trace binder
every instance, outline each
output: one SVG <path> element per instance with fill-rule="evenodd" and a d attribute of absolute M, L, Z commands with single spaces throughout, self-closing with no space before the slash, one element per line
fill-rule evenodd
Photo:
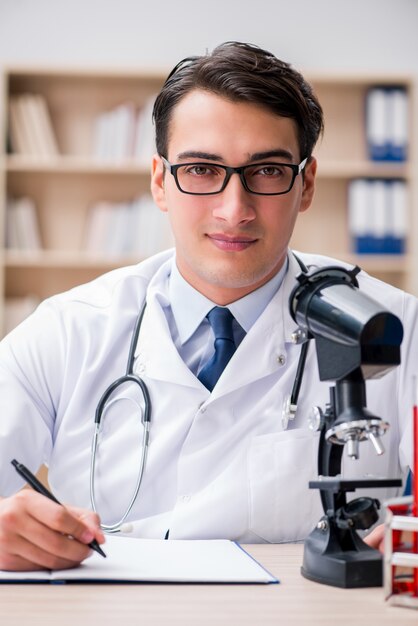
<path fill-rule="evenodd" d="M 408 143 L 408 95 L 406 89 L 400 86 L 380 87 L 376 86 L 369 89 L 366 96 L 366 136 L 368 155 L 371 160 L 379 162 L 385 161 L 392 162 L 403 162 L 407 159 Z"/>
<path fill-rule="evenodd" d="M 390 208 L 388 217 L 389 221 L 388 236 L 388 252 L 391 254 L 404 254 L 406 251 L 406 239 L 408 227 L 407 222 L 408 205 L 407 188 L 405 181 L 401 180 L 393 180 L 387 182 L 388 203 Z"/>
<path fill-rule="evenodd" d="M 357 254 L 404 254 L 408 224 L 408 208 L 407 187 L 405 181 L 398 179 L 372 179 L 362 178 L 350 180 L 348 188 L 348 227 L 352 243 L 352 251 Z"/>
<path fill-rule="evenodd" d="M 408 133 L 408 102 L 406 90 L 402 88 L 394 88 L 387 91 L 388 105 L 389 127 L 389 160 L 402 162 L 407 159 Z"/>
<path fill-rule="evenodd" d="M 364 254 L 370 253 L 373 246 L 371 223 L 369 217 L 369 184 L 367 179 L 355 179 L 349 182 L 348 193 L 348 228 L 351 236 L 353 253 Z"/>
<path fill-rule="evenodd" d="M 369 158 L 374 161 L 383 161 L 387 160 L 389 155 L 388 136 L 388 102 L 385 88 L 375 87 L 368 90 L 366 98 L 366 135 Z"/>
<path fill-rule="evenodd" d="M 388 238 L 389 232 L 388 213 L 389 209 L 387 201 L 386 184 L 384 180 L 375 179 L 369 182 L 370 212 L 371 232 L 372 248 L 369 252 L 376 254 L 384 254 L 388 253 Z"/>

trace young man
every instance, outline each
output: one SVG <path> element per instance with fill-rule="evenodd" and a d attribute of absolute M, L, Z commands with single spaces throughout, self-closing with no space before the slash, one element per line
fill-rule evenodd
<path fill-rule="evenodd" d="M 286 431 L 281 420 L 283 401 L 292 388 L 301 349 L 290 340 L 296 326 L 288 311 L 289 295 L 302 268 L 330 265 L 331 259 L 288 251 L 288 245 L 298 213 L 309 209 L 314 191 L 316 164 L 312 152 L 323 125 L 321 107 L 302 76 L 267 52 L 250 45 L 231 42 L 217 47 L 211 55 L 184 60 L 173 70 L 156 101 L 154 112 L 158 154 L 154 156 L 151 188 L 157 206 L 169 215 L 176 248 L 135 266 L 116 271 L 43 303 L 35 314 L 3 340 L 0 351 L 1 416 L 0 437 L 0 568 L 20 569 L 69 567 L 85 559 L 91 539 L 104 540 L 97 515 L 90 512 L 91 494 L 103 525 L 138 536 L 161 538 L 230 538 L 246 542 L 304 540 L 322 514 L 319 495 L 307 486 L 317 472 L 318 435 L 307 428 L 307 418 L 311 405 L 326 405 L 329 385 L 319 382 L 315 349 L 308 356 L 297 414 Z M 406 472 L 410 463 L 411 374 L 416 371 L 417 300 L 362 273 L 360 287 L 401 318 L 405 331 L 402 366 L 368 387 L 368 407 L 393 426 L 386 438 L 387 454 L 377 458 L 367 449 L 359 461 L 346 463 L 350 477 L 370 473 L 393 477 Z M 14 457 L 35 471 L 43 461 L 48 464 L 51 489 L 67 507 L 60 507 L 28 489 L 15 494 L 22 484 L 9 462 Z M 146 459 L 140 456 L 144 425 L 150 416 L 150 439 Z M 142 376 L 152 411 L 148 413 L 134 375 Z M 95 415 L 103 424 L 91 465 Z M 220 339 L 213 308 L 226 319 Z M 128 379 L 104 391 L 127 371 Z M 219 352 L 224 351 L 226 368 L 219 367 Z M 142 309 L 140 329 L 134 333 L 135 323 Z"/>

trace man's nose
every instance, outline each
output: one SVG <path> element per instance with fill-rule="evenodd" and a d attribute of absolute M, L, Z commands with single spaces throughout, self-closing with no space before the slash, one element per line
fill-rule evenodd
<path fill-rule="evenodd" d="M 230 178 L 226 187 L 217 197 L 218 202 L 212 214 L 219 219 L 224 220 L 230 225 L 233 226 L 253 220 L 255 216 L 254 200 L 255 196 L 251 194 L 245 189 L 242 181 L 238 173 L 233 173 Z"/>

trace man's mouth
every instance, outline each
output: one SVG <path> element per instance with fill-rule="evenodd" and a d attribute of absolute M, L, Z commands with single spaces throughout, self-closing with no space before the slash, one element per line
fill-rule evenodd
<path fill-rule="evenodd" d="M 227 235 L 219 233 L 214 233 L 212 234 L 208 234 L 207 236 L 216 247 L 221 250 L 226 251 L 241 251 L 246 249 L 255 244 L 257 240 L 257 238 L 247 236 L 243 235 Z"/>

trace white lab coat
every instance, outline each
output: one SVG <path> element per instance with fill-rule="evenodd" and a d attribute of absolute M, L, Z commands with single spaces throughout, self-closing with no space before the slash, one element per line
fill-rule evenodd
<path fill-rule="evenodd" d="M 308 482 L 317 475 L 317 434 L 308 429 L 307 418 L 311 405 L 324 407 L 329 398 L 329 382 L 319 382 L 315 350 L 309 350 L 296 419 L 283 431 L 281 416 L 284 397 L 292 390 L 300 349 L 289 340 L 296 327 L 288 311 L 288 299 L 300 268 L 292 254 L 281 288 L 239 346 L 211 394 L 183 363 L 170 337 L 163 309 L 167 306 L 168 278 L 174 253 L 165 252 L 136 266 L 113 271 L 97 280 L 45 301 L 30 318 L 14 331 L 0 344 L 0 495 L 12 494 L 22 483 L 9 462 L 13 457 L 35 470 L 43 461 L 49 465 L 49 480 L 55 494 L 61 501 L 84 507 L 90 507 L 89 484 L 91 449 L 96 404 L 106 387 L 125 371 L 134 322 L 146 296 L 148 302 L 136 350 L 135 370 L 148 385 L 152 406 L 150 446 L 141 492 L 129 516 L 135 536 L 163 538 L 169 528 L 171 538 L 229 538 L 246 542 L 279 542 L 305 539 L 322 514 L 318 491 L 308 489 Z M 360 279 L 361 287 L 401 318 L 406 332 L 402 350 L 403 364 L 379 380 L 367 381 L 368 408 L 392 425 L 384 439 L 386 453 L 378 458 L 369 442 L 361 444 L 359 461 L 344 461 L 344 473 L 353 477 L 371 473 L 393 478 L 403 474 L 411 460 L 412 374 L 417 371 L 418 349 L 417 300 L 362 273 Z M 141 428 L 139 421 L 141 402 L 132 389 L 124 389 L 112 402 L 103 422 L 104 438 L 98 453 L 96 477 L 96 500 L 104 523 L 116 522 L 125 511 L 134 489 L 140 456 Z M 308 267 L 335 264 L 333 259 L 303 254 L 299 255 Z M 395 492 L 380 489 L 372 494 L 381 499 Z"/>

